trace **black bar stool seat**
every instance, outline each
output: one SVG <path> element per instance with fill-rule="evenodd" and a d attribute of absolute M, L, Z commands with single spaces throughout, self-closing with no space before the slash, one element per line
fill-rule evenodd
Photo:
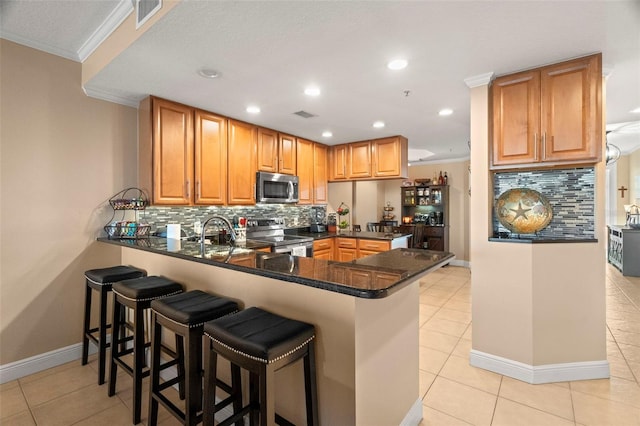
<path fill-rule="evenodd" d="M 199 290 L 194 290 L 151 302 L 152 316 L 151 371 L 151 385 L 149 409 L 149 425 L 157 425 L 158 403 L 162 404 L 171 413 L 186 425 L 194 425 L 202 421 L 202 346 L 203 326 L 205 322 L 232 314 L 239 310 L 238 304 L 229 299 L 212 295 Z M 178 360 L 178 376 L 161 384 L 159 379 L 160 353 L 160 346 L 162 334 L 162 326 L 184 339 L 184 356 Z M 183 380 L 185 391 L 185 410 L 183 411 L 162 394 L 163 390 Z M 238 393 L 240 378 L 240 369 L 235 366 L 232 370 L 232 379 L 236 387 L 224 385 L 225 391 Z"/>
<path fill-rule="evenodd" d="M 133 424 L 138 424 L 141 418 L 142 384 L 143 378 L 149 376 L 149 370 L 145 368 L 145 349 L 151 345 L 145 339 L 144 314 L 150 307 L 152 301 L 161 298 L 177 294 L 182 292 L 181 284 L 160 276 L 150 276 L 113 283 L 112 288 L 114 295 L 113 311 L 112 344 L 110 363 L 110 367 L 108 395 L 112 397 L 115 393 L 118 366 L 122 367 L 133 379 Z M 121 333 L 121 320 L 124 316 L 124 307 L 130 308 L 133 312 L 133 336 L 127 336 Z M 133 353 L 133 360 L 131 365 L 127 363 L 125 356 Z M 133 339 L 133 348 L 127 348 L 125 344 Z M 166 352 L 176 358 L 176 354 L 165 347 Z M 167 368 L 175 363 L 163 364 L 163 368 Z M 176 342 L 177 347 L 181 346 Z"/>
<path fill-rule="evenodd" d="M 82 365 L 86 365 L 88 361 L 89 340 L 93 341 L 98 347 L 99 368 L 98 379 L 98 384 L 102 385 L 105 381 L 106 349 L 111 346 L 106 339 L 107 328 L 111 328 L 111 324 L 107 324 L 107 298 L 108 294 L 112 289 L 112 284 L 120 281 L 142 277 L 147 275 L 144 270 L 129 266 L 120 265 L 106 268 L 93 269 L 85 271 L 85 299 L 83 333 L 82 360 Z M 100 297 L 99 302 L 99 322 L 97 327 L 91 327 L 91 307 L 92 291 L 98 291 Z"/>
<path fill-rule="evenodd" d="M 252 307 L 230 316 L 207 322 L 204 327 L 204 333 L 211 340 L 205 364 L 204 425 L 213 425 L 215 413 L 218 408 L 215 404 L 215 382 L 218 353 L 232 363 L 250 371 L 250 403 L 219 424 L 227 425 L 237 421 L 249 412 L 252 425 L 258 424 L 255 417 L 259 411 L 259 425 L 268 425 L 274 421 L 279 424 L 292 424 L 275 413 L 274 398 L 266 395 L 274 392 L 273 373 L 278 370 L 302 358 L 304 359 L 304 369 L 307 424 L 318 425 L 317 396 L 314 347 L 315 329 L 313 325 L 274 314 L 256 307 Z"/>

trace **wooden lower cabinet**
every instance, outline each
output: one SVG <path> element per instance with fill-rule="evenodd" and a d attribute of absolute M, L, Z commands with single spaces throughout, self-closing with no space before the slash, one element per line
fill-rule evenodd
<path fill-rule="evenodd" d="M 314 241 L 313 246 L 313 257 L 317 259 L 334 260 L 334 242 L 333 238 L 328 238 Z"/>
<path fill-rule="evenodd" d="M 391 241 L 361 239 L 358 239 L 358 258 L 359 258 L 383 252 L 390 250 L 391 245 Z"/>
<path fill-rule="evenodd" d="M 348 265 L 332 264 L 329 269 L 330 279 L 337 282 L 356 287 L 363 288 L 376 288 L 391 284 L 395 282 L 400 278 L 400 274 L 386 272 L 382 272 L 370 269 Z"/>
<path fill-rule="evenodd" d="M 439 226 L 425 226 L 423 233 L 423 242 L 427 245 L 422 247 L 430 250 L 445 251 L 445 249 L 448 245 L 446 239 L 446 231 L 445 227 Z"/>
<path fill-rule="evenodd" d="M 345 238 L 337 237 L 335 242 L 336 246 L 336 260 L 340 262 L 349 262 L 358 258 L 358 254 L 357 239 L 353 238 Z"/>

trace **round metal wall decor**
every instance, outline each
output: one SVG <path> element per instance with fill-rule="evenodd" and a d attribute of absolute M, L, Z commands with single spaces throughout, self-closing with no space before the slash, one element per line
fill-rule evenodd
<path fill-rule="evenodd" d="M 525 188 L 515 188 L 506 191 L 499 196 L 496 202 L 495 209 L 499 222 L 506 228 L 512 232 L 520 234 L 533 234 L 545 228 L 550 222 L 552 218 L 552 208 L 547 198 L 537 191 Z"/>

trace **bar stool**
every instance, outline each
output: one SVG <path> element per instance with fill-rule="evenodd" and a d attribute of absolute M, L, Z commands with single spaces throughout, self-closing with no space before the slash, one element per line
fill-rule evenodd
<path fill-rule="evenodd" d="M 203 425 L 213 425 L 215 413 L 218 408 L 215 404 L 217 355 L 221 355 L 235 365 L 241 366 L 250 372 L 250 400 L 248 405 L 238 410 L 234 410 L 234 414 L 218 425 L 228 425 L 250 414 L 250 424 L 268 425 L 274 421 L 279 424 L 292 424 L 275 413 L 274 382 L 274 372 L 302 358 L 304 359 L 304 373 L 307 425 L 318 425 L 318 413 L 314 347 L 315 329 L 313 325 L 279 316 L 256 307 L 252 307 L 230 316 L 207 322 L 204 327 L 204 332 L 210 341 L 209 350 L 205 351 L 206 356 L 205 365 L 204 412 Z M 255 413 L 259 412 L 259 424 Z"/>
<path fill-rule="evenodd" d="M 152 318 L 150 399 L 148 425 L 157 425 L 158 403 L 162 404 L 167 410 L 186 425 L 195 425 L 202 421 L 202 349 L 203 323 L 237 312 L 239 308 L 237 303 L 229 299 L 212 295 L 199 290 L 194 290 L 151 302 Z M 162 336 L 162 326 L 184 339 L 184 356 L 179 359 L 178 376 L 161 384 L 159 379 L 160 355 L 160 348 Z M 185 410 L 183 411 L 169 400 L 162 391 L 184 379 L 185 395 Z M 239 367 L 232 367 L 232 381 L 236 386 L 220 385 L 226 391 L 235 395 L 239 394 L 240 372 Z M 238 408 L 242 403 L 235 402 Z"/>
<path fill-rule="evenodd" d="M 117 266 L 90 270 L 85 271 L 86 286 L 84 315 L 82 357 L 82 365 L 86 365 L 88 361 L 89 340 L 93 341 L 98 347 L 99 366 L 98 383 L 101 386 L 105 381 L 106 349 L 111 346 L 106 340 L 106 336 L 107 328 L 111 328 L 111 324 L 107 324 L 107 295 L 112 289 L 112 284 L 115 282 L 146 276 L 146 271 L 134 267 L 121 265 Z M 91 329 L 91 302 L 93 290 L 98 291 L 100 298 L 99 319 L 99 323 L 97 327 Z M 98 333 L 98 338 L 93 334 Z"/>
<path fill-rule="evenodd" d="M 110 360 L 110 367 L 108 395 L 113 397 L 116 388 L 117 366 L 122 367 L 133 379 L 133 424 L 139 424 L 141 416 L 142 386 L 143 378 L 149 376 L 149 369 L 145 369 L 145 349 L 151 345 L 145 341 L 144 315 L 153 300 L 177 294 L 182 292 L 182 286 L 178 283 L 163 277 L 155 276 L 148 276 L 115 283 L 112 287 L 114 298 L 113 309 L 112 346 Z M 133 336 L 127 336 L 121 333 L 121 321 L 126 307 L 133 310 Z M 125 356 L 133 353 L 133 360 L 132 365 L 127 364 Z M 133 339 L 133 348 L 127 348 L 125 344 Z M 164 347 L 166 352 L 177 358 L 176 354 Z M 176 362 L 163 364 L 163 369 L 175 364 Z"/>

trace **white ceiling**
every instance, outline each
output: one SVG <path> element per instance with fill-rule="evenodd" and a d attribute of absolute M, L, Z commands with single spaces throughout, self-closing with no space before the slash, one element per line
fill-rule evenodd
<path fill-rule="evenodd" d="M 629 111 L 640 106 L 640 1 L 364 1 L 183 1 L 85 85 L 88 94 L 135 106 L 148 93 L 331 145 L 346 142 L 398 134 L 408 137 L 414 160 L 433 153 L 429 160 L 440 161 L 469 156 L 469 89 L 463 80 L 490 72 L 499 75 L 602 51 L 605 71 L 610 72 L 606 90 L 606 114 L 610 141 L 627 153 L 640 146 L 640 115 Z M 29 1 L 0 0 L 0 33 L 1 37 L 81 62 L 109 32 L 133 11 L 131 0 L 68 0 Z M 402 56 L 410 62 L 405 70 L 393 72 L 386 68 L 387 61 Z M 221 77 L 207 81 L 196 73 L 203 67 L 217 70 Z M 317 84 L 323 92 L 317 99 L 303 95 L 305 85 Z M 248 104 L 260 105 L 262 112 L 253 116 L 244 111 Z M 450 117 L 439 117 L 438 110 L 447 107 L 455 111 Z M 305 119 L 292 114 L 301 109 L 317 116 Z M 371 128 L 374 120 L 384 120 L 386 128 Z M 325 129 L 334 132 L 330 140 L 320 136 Z"/>

